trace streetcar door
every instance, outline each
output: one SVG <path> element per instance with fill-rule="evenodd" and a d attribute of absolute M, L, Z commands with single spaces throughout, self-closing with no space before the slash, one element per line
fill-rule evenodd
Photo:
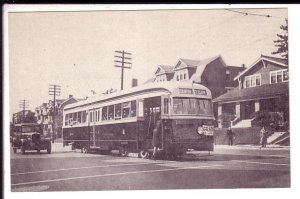
<path fill-rule="evenodd" d="M 161 97 L 159 96 L 160 97 L 145 98 L 144 101 L 144 132 L 146 132 L 146 138 L 150 139 L 152 136 L 153 131 L 156 121 L 160 118 L 158 118 L 161 114 Z"/>
<path fill-rule="evenodd" d="M 89 125 L 90 129 L 89 127 L 90 141 L 90 145 L 91 147 L 95 147 L 96 146 L 95 129 L 95 121 L 96 123 L 95 119 L 96 121 L 95 112 L 97 112 L 93 109 L 89 110 Z"/>

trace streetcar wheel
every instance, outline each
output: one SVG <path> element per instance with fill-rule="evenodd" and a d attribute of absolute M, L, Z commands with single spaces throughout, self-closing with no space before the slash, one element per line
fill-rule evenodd
<path fill-rule="evenodd" d="M 128 153 L 127 146 L 121 146 L 120 151 L 119 152 L 122 157 L 124 157 L 128 156 Z"/>
<path fill-rule="evenodd" d="M 88 150 L 86 146 L 83 146 L 81 149 L 81 153 L 88 153 Z"/>
<path fill-rule="evenodd" d="M 13 147 L 13 152 L 16 153 L 17 153 L 17 148 L 15 147 Z"/>
<path fill-rule="evenodd" d="M 25 153 L 25 147 L 23 146 L 21 146 L 21 151 L 24 156 Z"/>
<path fill-rule="evenodd" d="M 141 150 L 139 153 L 139 157 L 142 158 L 148 158 L 149 156 L 149 152 L 145 150 Z"/>
<path fill-rule="evenodd" d="M 51 144 L 49 144 L 47 148 L 47 153 L 50 154 L 51 152 Z"/>

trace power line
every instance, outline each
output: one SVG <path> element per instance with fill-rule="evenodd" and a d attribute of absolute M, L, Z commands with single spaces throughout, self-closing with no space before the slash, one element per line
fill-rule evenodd
<path fill-rule="evenodd" d="M 265 14 L 261 14 L 253 13 L 242 11 L 238 11 L 229 9 L 225 9 L 225 10 L 236 13 L 241 14 L 245 16 L 252 16 L 265 17 L 269 18 L 273 17 L 278 18 L 284 18 L 282 17 L 275 16 L 273 15 Z"/>
<path fill-rule="evenodd" d="M 53 119 L 52 124 L 52 143 L 54 143 L 55 131 L 56 131 L 55 127 L 55 123 L 56 109 L 56 96 L 60 96 L 61 89 L 60 91 L 61 86 L 59 85 L 53 84 L 55 85 L 49 85 L 49 95 L 53 95 L 54 96 L 53 103 L 53 111 L 52 115 Z"/>
<path fill-rule="evenodd" d="M 114 52 L 118 54 L 113 57 L 118 58 L 114 61 L 115 63 L 114 67 L 120 67 L 121 69 L 121 90 L 123 90 L 124 73 L 124 69 L 127 68 L 127 69 L 131 69 L 132 63 L 130 62 L 132 58 L 128 56 L 130 56 L 133 54 L 124 51 L 124 50 L 122 51 L 116 51 Z M 122 65 L 117 65 L 120 64 Z"/>

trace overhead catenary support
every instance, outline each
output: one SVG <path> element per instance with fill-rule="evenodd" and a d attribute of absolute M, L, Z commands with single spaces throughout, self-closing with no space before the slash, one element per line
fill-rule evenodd
<path fill-rule="evenodd" d="M 23 111 L 22 116 L 22 120 L 21 118 L 22 123 L 24 123 L 25 117 L 25 111 L 27 107 L 28 109 L 29 105 L 28 100 L 27 100 L 23 99 L 25 100 L 20 100 L 19 102 L 19 106 L 22 110 Z"/>
<path fill-rule="evenodd" d="M 132 63 L 130 62 L 131 58 L 132 57 L 128 57 L 132 55 L 131 53 L 125 52 L 124 50 L 122 51 L 115 51 L 116 55 L 114 57 L 117 59 L 113 62 L 115 62 L 115 67 L 120 67 L 121 69 L 121 90 L 123 90 L 124 73 L 124 68 L 131 69 L 131 67 Z"/>
<path fill-rule="evenodd" d="M 51 85 L 50 83 L 49 88 L 49 95 L 53 95 L 53 108 L 52 119 L 53 117 L 52 122 L 52 143 L 54 143 L 55 132 L 56 128 L 55 130 L 55 124 L 56 108 L 56 96 L 60 96 L 60 85 L 55 85 L 57 84 Z"/>

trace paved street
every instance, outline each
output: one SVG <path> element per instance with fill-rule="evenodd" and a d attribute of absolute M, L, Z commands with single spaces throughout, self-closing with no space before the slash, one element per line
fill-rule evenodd
<path fill-rule="evenodd" d="M 217 146 L 214 152 L 210 155 L 206 152 L 191 152 L 180 161 L 158 160 L 141 159 L 134 157 L 119 157 L 115 155 L 87 154 L 80 153 L 80 151 L 71 151 L 70 148 L 63 148 L 57 143 L 53 145 L 53 153 L 49 154 L 45 152 L 38 154 L 35 152 L 29 152 L 25 155 L 11 153 L 11 188 L 13 192 L 24 191 L 78 191 L 89 190 L 93 191 L 108 190 L 143 190 L 166 189 L 195 189 L 218 188 L 263 188 L 290 187 L 290 167 L 289 148 L 273 148 L 261 149 L 258 147 L 248 146 Z"/>

